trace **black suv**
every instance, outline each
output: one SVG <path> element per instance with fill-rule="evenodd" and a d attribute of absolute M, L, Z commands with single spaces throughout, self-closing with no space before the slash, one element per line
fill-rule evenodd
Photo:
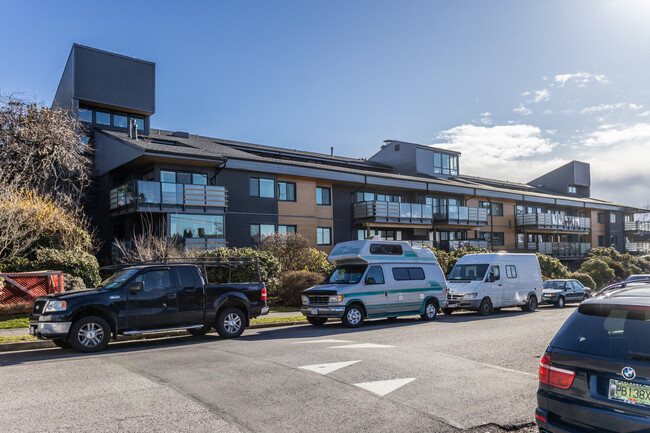
<path fill-rule="evenodd" d="M 650 283 L 640 283 L 609 291 L 605 294 L 585 301 L 567 320 L 548 347 L 540 363 L 539 372 L 538 407 L 535 414 L 536 421 L 541 432 L 650 432 Z"/>

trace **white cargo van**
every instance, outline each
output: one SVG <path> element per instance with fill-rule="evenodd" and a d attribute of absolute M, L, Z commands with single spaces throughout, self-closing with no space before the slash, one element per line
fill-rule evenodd
<path fill-rule="evenodd" d="M 446 306 L 447 292 L 444 275 L 433 253 L 427 249 L 415 249 L 403 242 L 372 240 L 364 240 L 338 243 L 327 259 L 337 267 L 322 285 L 319 285 L 303 291 L 301 312 L 312 325 L 322 325 L 330 318 L 341 319 L 346 327 L 360 327 L 366 318 L 394 317 L 419 314 L 425 320 L 434 320 L 439 309 Z"/>
<path fill-rule="evenodd" d="M 493 254 L 469 254 L 460 258 L 452 270 L 447 280 L 448 293 L 447 306 L 442 310 L 446 314 L 450 314 L 456 309 L 474 310 L 483 315 L 490 315 L 492 311 L 507 307 L 519 306 L 525 311 L 534 311 L 542 297 L 542 278 L 538 260 L 535 254 L 499 253 Z"/>

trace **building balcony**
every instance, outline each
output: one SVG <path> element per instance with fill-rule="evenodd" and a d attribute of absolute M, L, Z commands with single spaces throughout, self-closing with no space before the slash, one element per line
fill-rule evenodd
<path fill-rule="evenodd" d="M 650 222 L 646 221 L 626 221 L 624 227 L 625 232 L 646 233 L 646 234 L 650 233 Z"/>
<path fill-rule="evenodd" d="M 591 223 L 590 218 L 585 217 L 567 216 L 559 214 L 552 214 L 532 213 L 530 214 L 520 214 L 516 215 L 516 225 L 520 227 L 525 227 L 542 230 L 570 231 L 575 232 L 589 232 L 591 228 Z"/>
<path fill-rule="evenodd" d="M 626 250 L 626 252 L 636 254 L 646 254 L 650 252 L 650 242 L 626 242 L 625 246 Z"/>
<path fill-rule="evenodd" d="M 431 226 L 433 222 L 433 205 L 408 203 L 379 201 L 366 201 L 354 203 L 353 216 L 355 220 L 361 221 L 378 227 L 385 226 L 397 227 L 409 225 L 412 226 Z"/>
<path fill-rule="evenodd" d="M 467 239 L 463 240 L 438 241 L 438 247 L 443 250 L 450 251 L 461 248 L 468 248 L 472 247 L 482 249 L 489 249 L 489 242 L 484 240 L 476 239 Z"/>
<path fill-rule="evenodd" d="M 224 212 L 227 207 L 227 191 L 225 187 L 220 186 L 185 184 L 166 183 L 147 181 L 134 181 L 110 190 L 110 208 L 111 212 L 146 211 L 174 211 L 181 207 L 188 207 L 194 210 L 201 207 L 206 211 Z"/>
<path fill-rule="evenodd" d="M 544 254 L 554 256 L 560 258 L 579 258 L 584 257 L 591 248 L 591 243 L 569 242 L 545 242 L 533 243 L 529 242 L 526 249 L 523 244 L 517 244 L 517 249 L 525 249 L 535 251 Z"/>
<path fill-rule="evenodd" d="M 461 206 L 455 206 L 437 206 L 434 211 L 434 215 L 436 222 L 441 222 L 448 225 L 453 225 L 475 227 L 488 225 L 488 212 L 486 208 L 482 208 Z"/>

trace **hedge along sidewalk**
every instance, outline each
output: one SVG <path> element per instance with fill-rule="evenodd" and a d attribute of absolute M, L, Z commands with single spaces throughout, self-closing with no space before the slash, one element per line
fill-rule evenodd
<path fill-rule="evenodd" d="M 2 339 L 12 340 L 26 338 L 35 338 L 30 336 L 28 328 L 0 329 L 0 352 L 50 348 L 57 347 L 51 341 L 34 339 L 30 341 L 8 342 L 3 343 Z M 251 325 L 246 329 L 253 329 L 297 325 L 301 325 L 306 323 L 306 318 L 303 316 L 298 316 L 299 312 L 285 312 L 281 313 L 271 313 L 256 319 L 251 319 Z M 118 337 L 118 342 L 136 340 L 145 340 L 158 339 L 167 337 L 190 336 L 187 332 L 183 330 L 178 331 L 160 332 Z"/>

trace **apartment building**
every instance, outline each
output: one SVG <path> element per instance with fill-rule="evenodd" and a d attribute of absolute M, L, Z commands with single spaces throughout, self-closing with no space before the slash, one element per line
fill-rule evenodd
<path fill-rule="evenodd" d="M 155 64 L 149 62 L 74 44 L 52 105 L 76 112 L 87 131 L 85 142 L 94 145 L 95 185 L 87 210 L 104 244 L 103 257 L 111 257 L 114 239 L 127 241 L 146 230 L 176 238 L 187 248 L 203 248 L 252 246 L 269 233 L 300 233 L 326 253 L 338 242 L 375 236 L 446 249 L 470 246 L 521 252 L 539 251 L 566 260 L 581 259 L 593 246 L 608 246 L 636 252 L 647 249 L 650 232 L 650 223 L 634 222 L 634 215 L 647 211 L 590 197 L 590 165 L 575 160 L 526 184 L 475 177 L 462 172 L 461 153 L 392 139 L 378 145 L 377 153 L 367 158 L 351 158 L 202 136 L 181 131 L 153 129 L 149 117 L 155 113 Z"/>

